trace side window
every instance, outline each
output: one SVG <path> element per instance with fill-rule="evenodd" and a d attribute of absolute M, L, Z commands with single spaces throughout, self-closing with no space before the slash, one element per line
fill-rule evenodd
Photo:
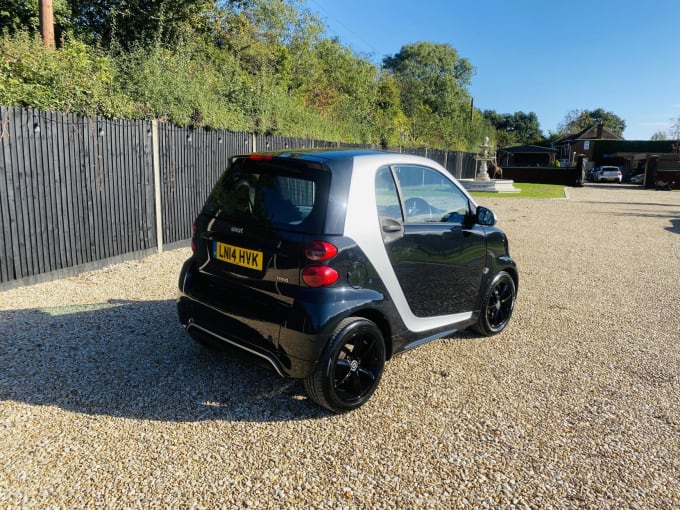
<path fill-rule="evenodd" d="M 463 223 L 470 210 L 469 202 L 466 196 L 449 180 L 432 168 L 410 165 L 401 165 L 395 167 L 397 177 L 404 201 L 406 222 L 444 222 Z"/>
<path fill-rule="evenodd" d="M 375 188 L 377 208 L 380 216 L 392 218 L 401 221 L 403 220 L 399 198 L 396 185 L 389 167 L 381 167 L 376 174 Z"/>

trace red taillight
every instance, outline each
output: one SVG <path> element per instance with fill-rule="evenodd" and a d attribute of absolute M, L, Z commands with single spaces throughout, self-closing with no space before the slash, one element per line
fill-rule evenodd
<path fill-rule="evenodd" d="M 273 155 L 269 154 L 251 154 L 247 156 L 248 159 L 253 160 L 265 160 L 270 161 L 268 160 L 273 160 Z"/>
<path fill-rule="evenodd" d="M 195 252 L 197 247 L 196 235 L 198 228 L 198 224 L 197 226 L 198 219 L 196 219 L 193 224 L 192 230 L 191 247 L 192 252 Z"/>
<path fill-rule="evenodd" d="M 317 262 L 331 259 L 338 253 L 338 249 L 331 243 L 324 241 L 310 241 L 305 247 L 305 255 L 308 260 Z"/>
<path fill-rule="evenodd" d="M 334 268 L 323 265 L 309 265 L 302 272 L 302 278 L 305 284 L 311 287 L 321 287 L 331 285 L 337 281 L 339 277 L 338 273 Z M 306 259 L 315 262 L 320 262 L 327 261 L 337 255 L 338 251 L 337 247 L 330 243 L 325 241 L 317 241 L 307 243 L 304 250 Z"/>
<path fill-rule="evenodd" d="M 338 280 L 339 276 L 338 272 L 332 267 L 320 265 L 313 265 L 305 268 L 302 273 L 302 278 L 305 284 L 311 287 L 321 287 L 330 285 L 334 283 Z"/>

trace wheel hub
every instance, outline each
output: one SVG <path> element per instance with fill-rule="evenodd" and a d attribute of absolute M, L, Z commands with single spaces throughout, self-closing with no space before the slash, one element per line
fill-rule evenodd
<path fill-rule="evenodd" d="M 498 296 L 498 292 L 495 292 L 494 295 L 494 302 L 492 306 L 496 311 L 499 311 L 501 307 L 501 300 L 499 294 Z"/>

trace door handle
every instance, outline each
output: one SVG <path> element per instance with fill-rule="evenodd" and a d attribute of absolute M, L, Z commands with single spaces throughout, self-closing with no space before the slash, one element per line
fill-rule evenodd
<path fill-rule="evenodd" d="M 387 233 L 391 233 L 402 232 L 403 228 L 402 224 L 398 221 L 390 218 L 386 218 L 381 221 L 381 225 L 383 232 Z"/>
<path fill-rule="evenodd" d="M 392 218 L 381 218 L 381 222 L 382 236 L 384 242 L 389 243 L 396 240 L 401 238 L 404 234 L 404 229 L 403 224 L 399 221 Z"/>

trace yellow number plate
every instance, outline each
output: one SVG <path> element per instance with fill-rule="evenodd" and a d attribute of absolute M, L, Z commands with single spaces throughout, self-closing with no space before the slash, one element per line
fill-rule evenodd
<path fill-rule="evenodd" d="M 236 265 L 261 271 L 263 266 L 263 254 L 261 251 L 251 250 L 231 245 L 224 243 L 216 242 L 214 255 L 216 259 Z"/>

